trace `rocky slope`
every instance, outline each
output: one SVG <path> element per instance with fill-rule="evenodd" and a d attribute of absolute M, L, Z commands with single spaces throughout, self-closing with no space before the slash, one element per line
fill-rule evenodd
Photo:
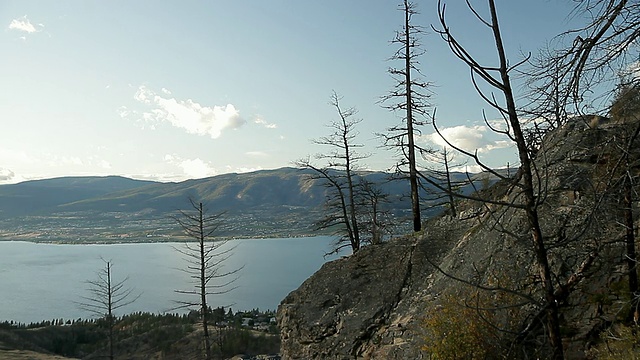
<path fill-rule="evenodd" d="M 483 341 L 497 339 L 495 351 L 511 359 L 526 353 L 544 358 L 547 350 L 540 314 L 543 305 L 525 213 L 518 208 L 466 200 L 459 205 L 461 211 L 456 218 L 445 215 L 428 221 L 422 233 L 362 249 L 357 254 L 328 263 L 280 303 L 277 320 L 281 329 L 282 351 L 284 359 L 411 359 L 428 358 L 429 351 L 435 351 L 434 339 L 446 339 L 436 320 L 439 313 L 454 309 L 452 318 L 446 319 L 455 332 L 466 333 L 472 327 L 455 316 L 479 316 L 478 321 L 492 323 Z M 613 122 L 594 129 L 577 119 L 547 135 L 537 155 L 539 212 L 560 301 L 565 350 L 567 358 L 582 358 L 603 327 L 621 316 L 627 306 L 624 228 L 622 221 L 620 182 L 623 173 L 639 174 L 640 142 L 632 143 L 629 162 L 622 161 L 629 135 L 635 131 L 637 124 L 617 124 Z M 516 179 L 507 179 L 480 193 L 481 197 L 497 202 L 518 204 L 520 200 Z"/>

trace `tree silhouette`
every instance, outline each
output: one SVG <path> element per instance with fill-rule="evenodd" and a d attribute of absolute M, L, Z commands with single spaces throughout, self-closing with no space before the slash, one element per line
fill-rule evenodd
<path fill-rule="evenodd" d="M 104 263 L 104 267 L 97 272 L 97 279 L 86 281 L 90 295 L 82 297 L 82 301 L 77 304 L 82 309 L 104 318 L 107 325 L 108 334 L 109 358 L 114 360 L 114 328 L 116 317 L 114 314 L 115 311 L 136 301 L 142 294 L 134 294 L 134 289 L 126 287 L 127 277 L 119 281 L 113 280 L 113 261 L 101 259 Z"/>
<path fill-rule="evenodd" d="M 183 248 L 175 247 L 176 251 L 185 256 L 187 263 L 186 268 L 182 270 L 189 274 L 191 281 L 191 288 L 184 290 L 175 290 L 176 293 L 192 296 L 189 300 L 179 300 L 175 302 L 179 305 L 174 309 L 198 307 L 200 312 L 203 329 L 204 355 L 207 360 L 212 359 L 210 328 L 210 308 L 207 296 L 223 294 L 233 290 L 232 284 L 238 279 L 237 275 L 242 268 L 228 270 L 224 268 L 225 263 L 233 253 L 235 247 L 227 245 L 228 240 L 215 240 L 214 236 L 222 223 L 223 213 L 209 214 L 207 208 L 200 202 L 189 199 L 191 206 L 189 211 L 180 210 L 177 215 L 171 217 L 181 227 L 187 237 L 196 241 L 185 243 Z"/>
<path fill-rule="evenodd" d="M 341 97 L 333 91 L 329 104 L 334 107 L 338 115 L 338 120 L 331 122 L 329 126 L 333 132 L 328 135 L 317 139 L 313 143 L 330 147 L 330 152 L 317 154 L 316 159 L 326 161 L 326 165 L 320 166 L 314 164 L 309 158 L 296 161 L 297 166 L 313 170 L 315 174 L 311 178 L 323 180 L 328 190 L 325 203 L 326 215 L 315 224 L 317 229 L 332 229 L 339 238 L 334 251 L 338 251 L 344 247 L 349 246 L 354 254 L 362 245 L 362 233 L 363 227 L 370 231 L 376 232 L 371 238 L 378 240 L 381 227 L 374 227 L 378 220 L 378 200 L 382 199 L 383 195 L 374 185 L 359 178 L 356 172 L 359 167 L 359 161 L 365 158 L 369 155 L 357 153 L 357 149 L 363 146 L 355 142 L 357 135 L 356 126 L 362 119 L 353 119 L 357 112 L 354 108 L 343 109 L 340 104 Z M 365 227 L 364 213 L 368 213 L 371 222 L 367 221 Z M 368 211 L 369 206 L 375 206 L 375 211 Z"/>
<path fill-rule="evenodd" d="M 398 171 L 406 175 L 410 183 L 410 192 L 413 222 L 413 229 L 416 233 L 422 229 L 420 210 L 419 179 L 417 166 L 416 153 L 426 149 L 421 149 L 415 142 L 415 136 L 418 131 L 418 127 L 425 124 L 424 120 L 429 105 L 427 101 L 431 94 L 427 92 L 429 84 L 420 80 L 418 76 L 420 74 L 418 57 L 424 53 L 420 48 L 419 36 L 423 33 L 422 28 L 412 23 L 412 17 L 418 13 L 415 4 L 407 0 L 404 0 L 398 8 L 403 12 L 404 20 L 401 30 L 397 32 L 392 43 L 398 45 L 398 49 L 390 60 L 402 61 L 403 67 L 391 67 L 387 70 L 396 82 L 395 88 L 381 99 L 386 109 L 403 112 L 403 123 L 389 128 L 385 134 L 381 134 L 385 145 L 399 152 L 400 160 L 396 167 Z"/>

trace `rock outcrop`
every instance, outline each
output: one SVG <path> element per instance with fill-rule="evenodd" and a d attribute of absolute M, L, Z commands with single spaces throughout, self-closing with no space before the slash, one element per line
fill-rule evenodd
<path fill-rule="evenodd" d="M 281 332 L 283 359 L 412 359 L 429 358 L 424 346 L 428 332 L 425 328 L 425 313 L 439 305 L 446 294 L 464 297 L 471 285 L 497 284 L 530 300 L 519 306 L 514 338 L 544 341 L 543 328 L 534 324 L 543 304 L 535 267 L 527 221 L 522 210 L 496 203 L 518 203 L 520 195 L 514 179 L 506 179 L 478 193 L 480 197 L 493 200 L 496 204 L 465 200 L 459 204 L 459 215 L 455 218 L 445 215 L 429 220 L 422 233 L 393 240 L 383 244 L 364 248 L 354 255 L 328 263 L 281 302 L 277 317 Z M 620 288 L 626 279 L 624 236 L 625 228 L 621 221 L 619 174 L 630 171 L 637 175 L 640 156 L 640 140 L 628 147 L 627 140 L 638 124 L 606 124 L 594 129 L 577 119 L 550 133 L 545 139 L 537 155 L 539 212 L 560 299 L 566 357 L 580 358 L 603 326 L 616 318 L 625 304 Z M 621 158 L 625 148 L 632 149 L 629 161 L 622 165 Z"/>

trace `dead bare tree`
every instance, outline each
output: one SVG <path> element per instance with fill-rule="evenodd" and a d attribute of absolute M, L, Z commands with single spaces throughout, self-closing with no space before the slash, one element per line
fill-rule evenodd
<path fill-rule="evenodd" d="M 181 210 L 171 218 L 181 227 L 187 237 L 196 242 L 186 242 L 183 248 L 176 247 L 177 251 L 184 256 L 187 264 L 184 270 L 191 278 L 191 288 L 184 290 L 175 290 L 176 293 L 192 296 L 189 300 L 179 300 L 175 302 L 179 305 L 173 309 L 189 308 L 198 307 L 200 312 L 203 329 L 204 357 L 208 360 L 213 359 L 209 326 L 210 308 L 208 300 L 209 296 L 227 293 L 235 289 L 231 286 L 238 278 L 238 274 L 242 268 L 228 269 L 224 266 L 227 260 L 233 255 L 234 246 L 227 246 L 227 240 L 217 240 L 213 237 L 221 225 L 223 213 L 209 214 L 205 204 L 190 199 L 191 209 L 187 211 Z"/>
<path fill-rule="evenodd" d="M 513 69 L 521 64 L 509 65 L 504 47 L 494 0 L 488 0 L 489 18 L 485 19 L 466 1 L 469 8 L 480 22 L 488 28 L 492 35 L 498 59 L 498 65 L 493 67 L 481 65 L 454 36 L 446 21 L 446 6 L 439 0 L 438 5 L 438 12 L 440 29 L 435 29 L 449 46 L 453 54 L 471 69 L 471 79 L 479 95 L 486 101 L 488 105 L 499 113 L 505 122 L 509 131 L 503 131 L 516 145 L 520 162 L 520 182 L 514 183 L 521 191 L 521 202 L 509 205 L 515 208 L 521 209 L 526 215 L 530 231 L 530 238 L 540 281 L 545 299 L 546 328 L 554 359 L 563 359 L 564 355 L 560 327 L 559 313 L 555 287 L 553 281 L 549 263 L 548 253 L 543 238 L 538 210 L 540 204 L 536 192 L 534 183 L 535 169 L 518 114 L 510 76 Z M 483 91 L 477 81 L 481 81 L 499 93 L 502 101 L 493 93 L 489 94 Z M 478 162 L 477 154 L 470 154 L 454 145 L 448 144 L 458 151 L 469 154 Z"/>
<path fill-rule="evenodd" d="M 610 98 L 620 81 L 620 77 L 635 74 L 640 70 L 638 60 L 640 29 L 640 2 L 629 0 L 576 0 L 571 16 L 573 20 L 581 21 L 584 25 L 566 31 L 560 34 L 530 62 L 531 67 L 523 72 L 527 79 L 531 90 L 528 95 L 529 101 L 526 112 L 539 119 L 546 119 L 552 130 L 564 123 L 572 116 L 590 113 L 605 114 L 608 107 Z"/>
<path fill-rule="evenodd" d="M 102 259 L 104 267 L 96 273 L 97 277 L 95 280 L 90 280 L 86 281 L 90 295 L 82 297 L 82 301 L 77 303 L 80 308 L 103 318 L 106 323 L 107 328 L 109 359 L 114 359 L 114 347 L 115 337 L 114 330 L 116 318 L 115 311 L 136 301 L 142 294 L 134 294 L 134 289 L 126 287 L 128 276 L 118 281 L 113 279 L 113 261 Z"/>
<path fill-rule="evenodd" d="M 401 30 L 397 32 L 392 42 L 399 46 L 398 50 L 389 60 L 402 61 L 403 67 L 391 67 L 387 70 L 396 81 L 395 88 L 382 98 L 382 102 L 388 104 L 384 107 L 395 112 L 400 110 L 404 114 L 402 123 L 387 129 L 387 133 L 381 134 L 385 145 L 398 151 L 400 158 L 397 169 L 408 176 L 410 184 L 411 203 L 413 220 L 413 228 L 415 232 L 420 231 L 422 227 L 420 211 L 419 180 L 416 156 L 419 148 L 415 142 L 415 135 L 419 132 L 418 127 L 424 125 L 429 105 L 428 100 L 431 95 L 428 91 L 429 83 L 420 80 L 420 74 L 418 58 L 425 52 L 420 49 L 419 37 L 423 34 L 422 28 L 412 23 L 412 17 L 418 14 L 415 3 L 404 0 L 398 8 L 403 12 L 404 20 Z"/>
<path fill-rule="evenodd" d="M 357 172 L 360 161 L 369 156 L 356 151 L 364 145 L 356 143 L 357 132 L 356 127 L 362 120 L 353 118 L 357 112 L 354 108 L 343 109 L 340 104 L 341 97 L 334 91 L 331 96 L 329 104 L 334 107 L 338 115 L 338 120 L 331 122 L 329 126 L 333 131 L 330 135 L 319 138 L 314 143 L 332 148 L 328 153 L 321 153 L 314 156 L 318 160 L 323 160 L 328 163 L 323 166 L 314 165 L 309 158 L 300 160 L 295 163 L 299 167 L 314 170 L 317 179 L 322 179 L 329 190 L 325 205 L 327 212 L 325 216 L 316 223 L 317 229 L 335 229 L 339 239 L 334 251 L 338 251 L 348 245 L 354 253 L 358 251 L 362 245 L 359 215 L 363 205 L 360 199 L 362 183 L 358 181 Z"/>
<path fill-rule="evenodd" d="M 451 151 L 445 146 L 439 151 L 421 152 L 423 159 L 433 165 L 419 171 L 420 177 L 425 179 L 424 183 L 430 184 L 433 182 L 443 185 L 436 187 L 437 191 L 432 191 L 431 201 L 435 202 L 432 206 L 438 206 L 447 205 L 449 214 L 453 217 L 457 216 L 456 206 L 455 202 L 456 194 L 462 186 L 473 183 L 469 180 L 465 179 L 461 180 L 457 180 L 452 177 L 451 169 L 462 164 L 453 164 L 454 159 Z M 446 201 L 442 201 L 443 197 Z M 429 189 L 424 190 L 429 192 Z"/>
<path fill-rule="evenodd" d="M 373 245 L 379 244 L 383 242 L 385 235 L 391 234 L 391 228 L 393 224 L 389 211 L 384 207 L 389 201 L 389 195 L 383 191 L 380 187 L 365 178 L 361 178 L 359 188 L 360 194 L 359 198 L 361 202 L 360 206 L 361 228 L 362 232 L 361 237 L 362 243 L 367 242 Z"/>

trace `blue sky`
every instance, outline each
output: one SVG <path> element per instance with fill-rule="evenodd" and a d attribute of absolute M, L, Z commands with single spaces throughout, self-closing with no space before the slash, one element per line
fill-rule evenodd
<path fill-rule="evenodd" d="M 394 86 L 385 69 L 396 64 L 386 61 L 397 49 L 389 43 L 402 21 L 402 13 L 397 10 L 398 0 L 348 0 L 298 1 L 291 0 L 199 1 L 56 1 L 4 0 L 0 2 L 0 41 L 3 51 L 0 61 L 0 184 L 58 176 L 121 175 L 141 179 L 177 181 L 226 173 L 283 167 L 310 154 L 325 151 L 310 140 L 330 133 L 326 125 L 337 117 L 328 103 L 332 90 L 343 96 L 342 106 L 358 108 L 360 140 L 373 156 L 362 164 L 377 171 L 391 167 L 395 154 L 380 148 L 380 140 L 373 135 L 399 122 L 400 115 L 384 110 L 377 101 Z M 483 160 L 496 167 L 515 162 L 514 150 L 482 127 L 482 110 L 487 108 L 470 87 L 467 68 L 455 60 L 437 34 L 429 33 L 422 40 L 426 53 L 420 61 L 425 80 L 434 83 L 432 103 L 437 110 L 439 126 L 455 141 L 470 149 L 480 149 Z M 533 52 L 570 25 L 568 0 L 502 0 L 497 3 L 506 46 L 514 63 L 522 52 Z M 460 1 L 446 1 L 452 29 L 473 53 L 488 64 L 495 64 L 490 34 L 476 23 Z M 414 23 L 427 27 L 436 23 L 436 1 L 418 1 L 420 13 Z M 427 127 L 419 141 L 439 144 Z M 471 1 L 485 13 L 486 1 Z"/>

